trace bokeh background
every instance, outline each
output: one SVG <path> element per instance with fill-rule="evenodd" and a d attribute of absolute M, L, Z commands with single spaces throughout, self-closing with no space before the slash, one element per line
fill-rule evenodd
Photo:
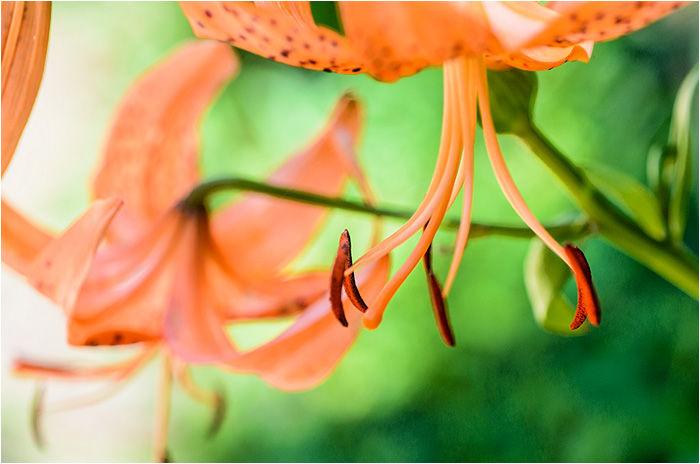
<path fill-rule="evenodd" d="M 200 367 L 194 373 L 201 384 L 225 390 L 229 405 L 221 432 L 212 440 L 205 437 L 211 412 L 175 388 L 170 438 L 170 457 L 178 461 L 698 461 L 698 303 L 597 237 L 584 243 L 603 306 L 603 325 L 581 337 L 561 337 L 542 331 L 534 321 L 522 279 L 528 240 L 489 238 L 471 241 L 449 303 L 458 344 L 454 350 L 443 346 L 435 327 L 422 271 L 414 272 L 392 301 L 380 330 L 364 333 L 331 378 L 314 390 L 292 394 L 276 391 L 257 378 Z M 2 186 L 2 196 L 39 222 L 57 230 L 69 224 L 89 203 L 88 184 L 112 111 L 132 81 L 181 42 L 194 37 L 176 3 L 55 3 L 45 74 L 33 112 Z M 441 70 L 432 69 L 388 86 L 364 76 L 341 76 L 295 69 L 240 52 L 242 69 L 203 118 L 201 167 L 205 177 L 235 174 L 261 178 L 321 128 L 337 96 L 351 88 L 366 102 L 366 125 L 359 156 L 382 203 L 409 208 L 417 206 L 428 184 L 439 142 L 442 98 Z M 540 90 L 534 117 L 543 131 L 576 163 L 605 163 L 645 181 L 646 155 L 652 143 L 665 139 L 675 91 L 698 57 L 698 4 L 694 4 L 634 35 L 597 46 L 590 64 L 573 63 L 539 74 Z M 94 406 L 45 417 L 46 446 L 41 452 L 31 440 L 29 411 L 35 383 L 10 374 L 11 360 L 22 355 L 50 361 L 107 361 L 126 356 L 130 348 L 67 348 L 62 313 L 3 266 L 2 275 L 2 461 L 112 461 L 149 460 L 158 365 L 153 362 L 115 396 Z M 575 209 L 555 179 L 518 141 L 506 135 L 500 139 L 509 166 L 527 201 L 543 221 L 564 217 Z M 327 266 L 333 258 L 339 229 L 350 227 L 358 254 L 368 243 L 367 217 L 333 211 L 319 238 L 294 266 Z M 520 224 L 497 186 L 479 140 L 476 153 L 475 220 Z M 94 391 L 100 384 L 56 381 L 48 385 L 48 402 Z M 231 329 L 234 335 L 250 346 L 282 328 L 283 324 L 247 324 Z M 442 231 L 437 237 L 435 265 L 441 276 L 447 271 L 454 232 Z M 689 208 L 688 245 L 697 253 L 698 209 L 696 182 Z M 324 22 L 334 24 L 334 5 L 317 4 L 313 13 Z M 396 251 L 394 264 L 408 256 L 412 241 Z M 693 107 L 694 153 L 697 158 L 697 106 Z M 356 198 L 358 193 L 349 187 L 347 197 Z M 400 223 L 388 221 L 386 233 Z"/>

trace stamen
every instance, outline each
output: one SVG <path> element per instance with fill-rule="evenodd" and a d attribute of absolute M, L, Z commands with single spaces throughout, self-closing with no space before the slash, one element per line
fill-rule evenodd
<path fill-rule="evenodd" d="M 446 303 L 443 297 L 440 285 L 432 269 L 432 263 L 431 244 L 426 251 L 423 258 L 424 267 L 428 281 L 429 288 L 433 310 L 435 316 L 436 322 L 443 340 L 448 346 L 455 346 L 455 337 L 449 319 L 447 311 Z"/>
<path fill-rule="evenodd" d="M 443 126 L 443 131 L 448 133 L 449 145 L 441 147 L 441 151 L 445 150 L 448 154 L 446 169 L 436 194 L 437 206 L 431 215 L 424 233 L 407 259 L 382 289 L 370 306 L 363 319 L 364 326 L 369 329 L 375 329 L 380 323 L 387 305 L 398 289 L 422 258 L 435 235 L 447 209 L 451 191 L 457 173 L 461 151 L 461 132 L 455 127 L 459 127 L 460 115 L 454 111 L 454 101 L 456 97 L 454 79 L 447 77 L 455 72 L 449 61 L 444 67 L 445 76 L 446 100 L 447 125 Z"/>
<path fill-rule="evenodd" d="M 345 271 L 352 266 L 351 244 L 350 237 L 347 228 L 341 235 L 337 255 L 331 273 L 331 281 L 330 296 L 332 311 L 343 326 L 347 327 L 348 323 L 344 311 L 342 303 L 342 288 L 344 288 L 348 298 L 355 307 L 362 312 L 367 311 L 367 306 L 362 297 L 356 284 L 354 272 L 345 275 Z"/>
<path fill-rule="evenodd" d="M 345 278 L 344 273 L 350 248 L 349 235 L 346 229 L 340 237 L 336 258 L 333 265 L 331 273 L 330 290 L 330 299 L 332 311 L 338 320 L 344 327 L 348 327 L 348 322 L 346 318 L 342 302 L 342 289 Z"/>
<path fill-rule="evenodd" d="M 600 322 L 600 313 L 601 315 L 599 300 L 593 284 L 590 268 L 586 259 L 582 251 L 577 247 L 571 244 L 565 244 L 565 250 L 567 255 L 575 267 L 574 271 L 578 292 L 578 296 L 577 309 L 573 321 L 569 327 L 573 330 L 577 329 L 588 318 L 592 324 L 598 326 Z"/>
<path fill-rule="evenodd" d="M 347 297 L 357 309 L 364 313 L 367 309 L 367 306 L 360 294 L 359 290 L 356 284 L 355 279 L 354 272 L 351 273 L 345 276 L 343 280 L 343 284 Z M 345 271 L 352 266 L 351 242 L 348 230 L 346 229 L 341 236 L 341 240 L 347 241 L 347 250 L 345 266 Z"/>
<path fill-rule="evenodd" d="M 473 198 L 474 154 L 474 147 L 476 124 L 476 103 L 477 95 L 473 71 L 474 65 L 473 60 L 460 59 L 457 63 L 457 82 L 459 109 L 462 116 L 461 120 L 464 145 L 461 168 L 465 167 L 462 182 L 464 187 L 463 200 L 463 208 L 455 244 L 455 248 L 443 291 L 443 297 L 447 296 L 453 284 L 467 244 L 470 229 Z"/>
<path fill-rule="evenodd" d="M 444 83 L 443 112 L 442 128 L 439 153 L 429 187 L 423 199 L 411 218 L 396 231 L 380 243 L 369 250 L 354 263 L 350 271 L 356 270 L 387 255 L 392 250 L 403 243 L 416 233 L 428 220 L 433 214 L 443 194 L 442 187 L 445 181 L 446 171 L 451 154 L 449 149 L 452 134 L 450 130 L 452 115 L 452 108 L 454 96 L 450 90 L 453 85 L 448 82 L 450 72 L 448 68 L 445 72 Z"/>

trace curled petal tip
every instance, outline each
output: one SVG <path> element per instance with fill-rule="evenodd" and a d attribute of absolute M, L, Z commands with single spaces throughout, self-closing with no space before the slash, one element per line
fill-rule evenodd
<path fill-rule="evenodd" d="M 599 326 L 601 313 L 599 300 L 593 284 L 590 268 L 586 259 L 582 251 L 577 247 L 571 244 L 565 244 L 565 250 L 566 254 L 574 271 L 578 292 L 578 297 L 576 313 L 573 321 L 570 326 L 572 330 L 577 329 L 588 318 L 593 325 Z"/>

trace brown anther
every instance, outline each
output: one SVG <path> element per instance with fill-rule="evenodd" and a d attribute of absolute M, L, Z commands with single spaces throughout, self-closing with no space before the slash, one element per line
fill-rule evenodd
<path fill-rule="evenodd" d="M 354 272 L 346 276 L 343 281 L 343 284 L 346 294 L 353 305 L 359 310 L 364 313 L 368 308 L 361 295 L 355 281 Z M 341 241 L 345 241 L 347 244 L 347 253 L 346 257 L 345 270 L 351 267 L 353 263 L 352 259 L 350 238 L 349 233 L 346 229 L 341 236 Z"/>
<path fill-rule="evenodd" d="M 347 259 L 350 249 L 349 237 L 346 230 L 340 237 L 338 251 L 331 271 L 330 292 L 330 299 L 332 311 L 341 324 L 347 328 L 348 322 L 345 315 L 342 303 L 342 289 L 345 278 L 344 273 L 346 267 Z"/>
<path fill-rule="evenodd" d="M 342 303 L 342 288 L 344 288 L 348 298 L 355 307 L 362 312 L 365 312 L 368 308 L 361 295 L 355 281 L 354 273 L 351 273 L 347 276 L 344 275 L 345 271 L 352 266 L 351 243 L 349 233 L 346 228 L 341 235 L 337 255 L 331 273 L 331 280 L 330 297 L 332 310 L 335 315 L 343 326 L 348 326 Z"/>
<path fill-rule="evenodd" d="M 431 244 L 426 251 L 423 258 L 424 267 L 428 281 L 428 285 L 434 314 L 439 331 L 444 342 L 449 346 L 455 346 L 455 337 L 449 319 L 446 303 L 442 293 L 441 286 L 432 269 L 432 261 Z"/>
<path fill-rule="evenodd" d="M 599 300 L 593 284 L 590 268 L 586 259 L 582 251 L 577 247 L 571 244 L 565 244 L 565 251 L 573 266 L 578 292 L 577 308 L 573 321 L 569 327 L 574 330 L 581 326 L 587 317 L 593 325 L 599 325 L 600 321 L 601 313 Z"/>

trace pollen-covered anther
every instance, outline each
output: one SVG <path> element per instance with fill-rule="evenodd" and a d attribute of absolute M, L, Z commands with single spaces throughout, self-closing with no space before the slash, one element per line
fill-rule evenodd
<path fill-rule="evenodd" d="M 574 271 L 578 292 L 578 299 L 576 313 L 570 327 L 573 331 L 581 326 L 587 317 L 593 325 L 599 325 L 600 321 L 601 313 L 599 300 L 593 284 L 590 268 L 586 259 L 582 251 L 577 247 L 571 244 L 565 244 L 565 250 L 566 254 Z"/>
<path fill-rule="evenodd" d="M 330 299 L 332 311 L 340 323 L 347 328 L 348 322 L 346 318 L 342 302 L 342 291 L 344 280 L 344 274 L 348 257 L 350 253 L 350 244 L 348 231 L 346 229 L 340 237 L 337 254 L 331 271 L 330 292 Z"/>
<path fill-rule="evenodd" d="M 455 346 L 455 337 L 450 323 L 445 300 L 442 293 L 442 289 L 440 284 L 432 269 L 432 261 L 431 244 L 423 257 L 424 268 L 426 273 L 433 311 L 440 334 L 444 342 L 449 346 Z"/>
<path fill-rule="evenodd" d="M 348 326 L 342 303 L 342 288 L 344 288 L 347 296 L 351 303 L 359 310 L 364 313 L 368 307 L 361 295 L 355 281 L 354 272 L 345 276 L 345 271 L 352 266 L 351 242 L 347 228 L 341 235 L 337 255 L 331 273 L 331 278 L 330 299 L 333 312 L 343 326 Z"/>

